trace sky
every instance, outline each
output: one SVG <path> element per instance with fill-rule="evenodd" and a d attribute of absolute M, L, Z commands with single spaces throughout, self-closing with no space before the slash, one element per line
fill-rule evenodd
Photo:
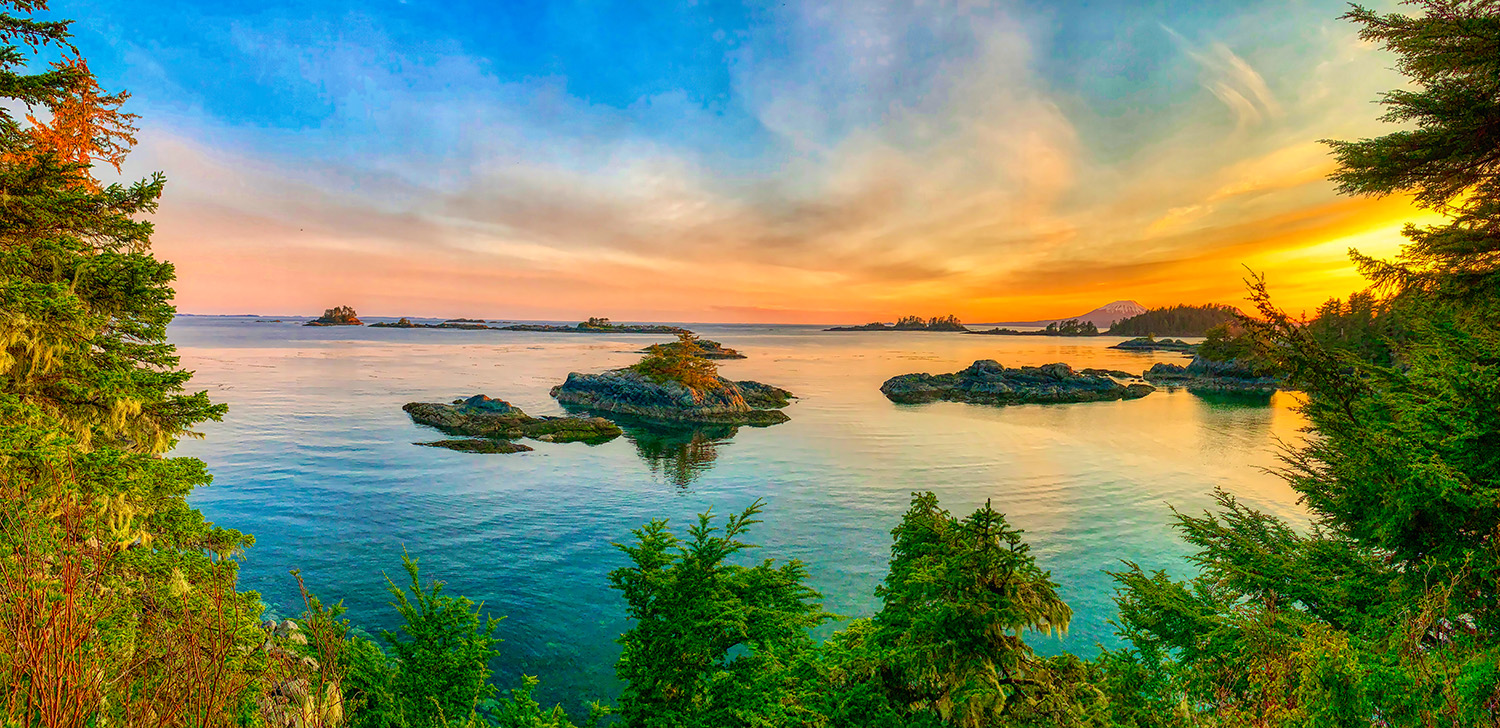
<path fill-rule="evenodd" d="M 360 2 L 53 0 L 51 15 L 75 19 L 75 40 L 106 88 L 130 90 L 142 132 L 123 176 L 165 172 L 169 186 L 156 220 L 155 252 L 178 266 L 177 305 L 185 313 L 303 314 L 347 304 L 364 314 L 574 321 L 591 315 L 637 321 L 847 323 L 953 313 L 972 323 L 1074 315 L 1120 298 L 1151 305 L 1243 301 L 1247 272 L 1265 273 L 1278 303 L 1295 312 L 1363 287 L 1346 253 L 1394 254 L 1403 222 L 1424 218 L 1405 198 L 1341 198 L 1325 178 L 1334 165 L 1320 139 L 1367 137 L 1392 130 L 1378 121 L 1377 94 L 1402 84 L 1389 54 L 1358 39 L 1341 2 L 984 2 L 835 0 L 750 3 L 668 0 L 638 2 L 365 0 Z"/>

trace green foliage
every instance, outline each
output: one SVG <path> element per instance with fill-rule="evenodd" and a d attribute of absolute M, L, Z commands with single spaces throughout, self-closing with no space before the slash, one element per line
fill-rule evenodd
<path fill-rule="evenodd" d="M 197 424 L 221 417 L 225 409 L 183 389 L 190 378 L 166 338 L 174 269 L 149 253 L 152 224 L 135 218 L 154 211 L 165 184 L 161 176 L 99 188 L 87 164 L 63 162 L 58 149 L 5 111 L 0 111 L 0 345 L 0 596 L 0 709 L 4 722 L 22 725 L 78 725 L 117 722 L 151 711 L 156 725 L 223 724 L 241 715 L 265 666 L 256 594 L 236 592 L 236 555 L 253 541 L 248 535 L 208 524 L 185 498 L 210 480 L 201 461 L 161 456 Z M 66 22 L 39 22 L 30 17 L 44 2 L 0 2 L 0 98 L 54 111 L 67 105 L 84 112 L 73 158 L 87 158 L 94 143 L 122 151 L 130 140 L 94 126 L 78 90 L 93 82 L 82 63 L 33 74 L 26 71 L 73 53 Z"/>
<path fill-rule="evenodd" d="M 1500 137 L 1494 135 L 1500 74 L 1500 8 L 1490 2 L 1419 2 L 1421 16 L 1379 15 L 1357 7 L 1346 16 L 1362 26 L 1362 35 L 1395 51 L 1414 88 L 1387 93 L 1388 120 L 1410 122 L 1417 128 L 1372 140 L 1332 143 L 1342 167 L 1333 177 L 1348 194 L 1412 193 L 1419 202 L 1450 213 L 1450 224 L 1406 232 L 1411 241 L 1395 264 L 1354 256 L 1378 288 L 1326 304 L 1310 322 L 1293 319 L 1273 305 L 1261 278 L 1251 284 L 1259 318 L 1241 320 L 1256 346 L 1303 392 L 1310 437 L 1285 453 L 1284 474 L 1315 518 L 1315 529 L 1304 535 L 1221 494 L 1217 514 L 1178 517 L 1178 528 L 1195 547 L 1199 575 L 1183 582 L 1127 564 L 1118 579 L 1119 630 L 1129 647 L 1100 658 L 1117 721 L 1129 725 L 1494 726 L 1500 713 L 1500 687 L 1495 680 L 1500 611 L 1500 340 L 1494 271 Z M 1231 349 L 1237 337 L 1224 336 L 1213 345 Z"/>
<path fill-rule="evenodd" d="M 1306 324 L 1306 334 L 1324 349 L 1343 353 L 1357 360 L 1382 365 L 1393 364 L 1393 345 L 1406 334 L 1398 308 L 1392 301 L 1379 298 L 1369 291 L 1352 293 L 1346 301 L 1334 298 L 1320 306 L 1314 318 Z"/>
<path fill-rule="evenodd" d="M 1379 44 L 1397 55 L 1397 68 L 1409 77 L 1410 87 L 1386 92 L 1379 101 L 1386 109 L 1384 120 L 1408 127 L 1378 138 L 1355 141 L 1328 141 L 1341 166 L 1332 177 L 1343 193 L 1364 195 L 1411 194 L 1418 204 L 1450 214 L 1449 223 L 1426 227 L 1408 226 L 1404 232 L 1410 241 L 1395 264 L 1357 256 L 1364 269 L 1379 284 L 1461 297 L 1494 293 L 1500 282 L 1500 157 L 1495 129 L 1500 127 L 1500 12 L 1487 0 L 1421 0 L 1421 15 L 1381 14 L 1357 5 L 1344 17 L 1359 25 L 1361 39 Z"/>
<path fill-rule="evenodd" d="M 1240 314 L 1237 308 L 1218 304 L 1196 305 L 1179 304 L 1171 307 L 1156 308 L 1112 324 L 1108 331 L 1109 335 L 1138 336 L 1204 336 L 1213 327 L 1236 321 Z"/>
<path fill-rule="evenodd" d="M 410 582 L 404 589 L 388 578 L 388 590 L 393 599 L 392 605 L 405 621 L 398 632 L 383 631 L 381 637 L 397 665 L 390 684 L 397 708 L 411 726 L 442 725 L 442 720 L 462 720 L 474 715 L 480 702 L 494 696 L 494 687 L 490 685 L 488 663 L 498 652 L 495 646 L 500 641 L 492 635 L 501 620 L 481 617 L 479 606 L 466 598 L 445 595 L 443 582 L 433 581 L 423 588 L 416 560 L 403 555 L 403 565 Z"/>
<path fill-rule="evenodd" d="M 878 593 L 884 604 L 871 623 L 866 644 L 877 657 L 883 691 L 898 713 L 931 713 L 947 724 L 972 726 L 1014 724 L 1045 715 L 1056 719 L 1048 670 L 1021 638 L 1027 630 L 1048 634 L 1066 629 L 1072 613 L 1058 595 L 1049 574 L 1038 567 L 1021 537 L 989 503 L 962 521 L 941 510 L 933 493 L 913 495 L 912 505 L 895 531 L 889 573 Z"/>
<path fill-rule="evenodd" d="M 706 391 L 721 388 L 724 384 L 719 376 L 716 363 L 703 357 L 698 336 L 689 332 L 678 333 L 678 341 L 668 345 L 651 347 L 641 361 L 631 366 L 631 370 L 659 383 L 676 382 L 696 391 Z"/>
<path fill-rule="evenodd" d="M 625 726 L 724 727 L 746 725 L 785 724 L 776 718 L 795 709 L 780 702 L 778 685 L 785 672 L 778 667 L 813 646 L 807 630 L 833 617 L 818 604 L 819 595 L 804 584 L 807 573 L 796 559 L 776 566 L 770 559 L 747 567 L 727 561 L 752 546 L 740 540 L 762 508 L 758 501 L 742 512 L 728 517 L 721 530 L 710 513 L 701 514 L 682 540 L 670 532 L 666 521 L 656 520 L 634 531 L 635 543 L 616 545 L 632 563 L 609 573 L 611 584 L 624 595 L 634 626 L 619 639 L 623 649 L 615 670 L 626 685 L 618 708 Z"/>
<path fill-rule="evenodd" d="M 891 329 L 896 330 L 954 331 L 962 331 L 967 330 L 956 315 L 936 316 L 925 319 L 921 316 L 909 315 L 900 317 Z M 871 324 L 882 328 L 886 328 L 877 324 Z"/>

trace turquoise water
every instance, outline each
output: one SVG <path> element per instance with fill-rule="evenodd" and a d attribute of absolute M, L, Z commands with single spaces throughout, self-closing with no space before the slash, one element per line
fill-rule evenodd
<path fill-rule="evenodd" d="M 495 664 L 503 685 L 522 673 L 541 676 L 543 700 L 614 696 L 615 638 L 626 628 L 622 606 L 605 575 L 624 561 L 612 544 L 654 516 L 679 523 L 710 507 L 723 514 L 765 498 L 764 522 L 751 533 L 762 557 L 802 559 L 831 611 L 854 618 L 878 608 L 872 592 L 886 571 L 890 535 L 913 490 L 935 490 L 944 506 L 963 515 L 988 499 L 1020 528 L 1076 613 L 1066 638 L 1032 637 L 1039 651 L 1091 654 L 1113 641 L 1110 570 L 1124 559 L 1184 574 L 1186 550 L 1170 531 L 1170 505 L 1193 512 L 1209 506 L 1215 486 L 1300 525 L 1305 519 L 1292 491 L 1274 475 L 1276 439 L 1296 442 L 1301 424 L 1291 395 L 1277 394 L 1268 407 L 1215 403 L 1184 392 L 1159 392 L 1137 401 L 997 408 L 962 404 L 893 405 L 877 389 L 889 376 L 919 371 L 948 372 L 985 357 L 1012 366 L 1061 362 L 1134 371 L 1182 357 L 1108 350 L 1119 338 L 1062 339 L 911 332 L 825 333 L 812 326 L 693 325 L 694 330 L 750 356 L 721 364 L 724 375 L 783 386 L 801 397 L 787 411 L 792 421 L 772 427 L 683 431 L 630 425 L 626 436 L 602 445 L 533 443 L 534 453 L 481 456 L 410 445 L 437 434 L 410 422 L 401 405 L 483 393 L 510 401 L 535 415 L 562 413 L 547 391 L 573 371 L 597 371 L 632 363 L 641 348 L 664 337 L 313 327 L 236 317 L 180 317 L 169 330 L 197 386 L 231 407 L 224 421 L 203 426 L 204 439 L 184 442 L 177 452 L 206 460 L 216 482 L 192 497 L 211 521 L 254 534 L 258 542 L 244 560 L 241 582 L 287 612 L 296 612 L 295 567 L 324 600 L 344 600 L 353 621 L 370 629 L 393 626 L 383 573 L 399 578 L 402 549 L 420 560 L 424 573 L 502 616 L 503 655 Z"/>

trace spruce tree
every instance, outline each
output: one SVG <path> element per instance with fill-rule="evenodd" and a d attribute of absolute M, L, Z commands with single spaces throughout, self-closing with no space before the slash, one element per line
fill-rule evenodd
<path fill-rule="evenodd" d="M 154 211 L 165 184 L 160 174 L 128 185 L 102 184 L 93 176 L 93 162 L 117 164 L 132 141 L 132 117 L 118 110 L 122 95 L 103 93 L 68 38 L 68 22 L 38 20 L 46 5 L 35 0 L 0 2 L 0 98 L 52 113 L 49 125 L 0 111 L 0 596 L 0 707 L 9 723 L 22 725 L 223 724 L 249 709 L 261 633 L 255 626 L 260 607 L 255 595 L 236 592 L 234 555 L 252 542 L 249 536 L 210 524 L 184 500 L 193 489 L 210 482 L 202 462 L 166 454 L 195 424 L 220 417 L 225 409 L 183 389 L 190 378 L 166 338 L 174 268 L 150 255 L 151 224 L 139 217 Z"/>

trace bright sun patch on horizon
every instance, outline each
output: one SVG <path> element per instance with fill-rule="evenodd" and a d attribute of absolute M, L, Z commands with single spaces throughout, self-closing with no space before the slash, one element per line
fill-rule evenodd
<path fill-rule="evenodd" d="M 173 0 L 146 8 L 119 0 L 80 2 L 79 38 L 108 87 L 130 89 L 144 131 L 126 176 L 163 170 L 170 185 L 157 222 L 156 251 L 178 265 L 178 307 L 194 313 L 307 313 L 344 303 L 371 315 L 577 320 L 595 314 L 623 320 L 849 323 L 951 313 L 970 321 L 1025 320 L 1076 314 L 1119 298 L 1159 305 L 1241 301 L 1246 267 L 1266 274 L 1279 303 L 1294 312 L 1362 287 L 1345 251 L 1391 256 L 1403 222 L 1428 219 L 1402 199 L 1342 198 L 1325 179 L 1334 166 L 1320 140 L 1384 134 L 1373 99 L 1401 82 L 1384 53 L 1358 40 L 1340 2 L 1239 4 L 1230 9 L 1157 3 L 1104 8 L 1084 2 L 790 3 L 762 6 L 674 1 L 637 7 L 544 3 L 279 7 L 237 2 L 209 5 Z M 109 31 L 129 16 L 140 34 L 122 41 Z"/>

